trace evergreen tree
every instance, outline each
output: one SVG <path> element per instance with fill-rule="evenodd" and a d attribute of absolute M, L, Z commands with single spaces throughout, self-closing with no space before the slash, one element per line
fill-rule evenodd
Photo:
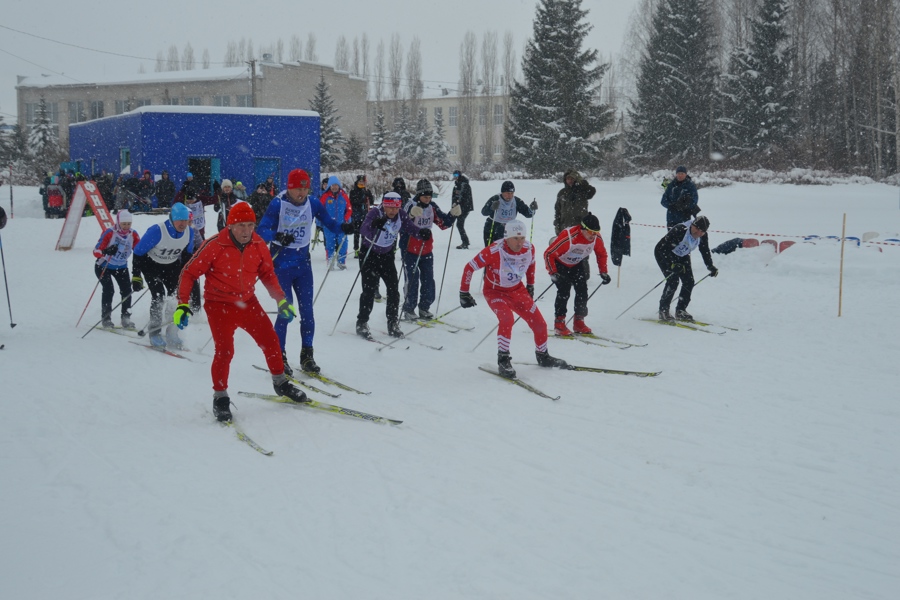
<path fill-rule="evenodd" d="M 445 138 L 445 134 L 443 122 L 442 113 L 435 115 L 435 123 L 431 135 L 430 153 L 431 157 L 431 168 L 435 171 L 448 171 L 450 168 L 450 163 L 448 159 L 449 148 Z"/>
<path fill-rule="evenodd" d="M 628 138 L 630 157 L 646 162 L 695 160 L 705 160 L 710 155 L 711 145 L 718 70 L 716 64 L 714 30 L 711 23 L 709 0 L 666 0 L 658 6 L 652 20 L 651 35 L 639 66 L 637 81 L 637 98 L 628 112 L 631 120 Z"/>
<path fill-rule="evenodd" d="M 353 170 L 363 168 L 364 164 L 363 158 L 365 151 L 365 146 L 363 141 L 356 132 L 352 132 L 348 138 L 344 150 L 344 158 L 343 168 Z"/>
<path fill-rule="evenodd" d="M 793 53 L 788 34 L 787 6 L 785 0 L 763 0 L 757 18 L 752 25 L 752 40 L 748 48 L 737 48 L 732 53 L 728 73 L 724 78 L 724 98 L 726 147 L 732 155 L 742 155 L 762 161 L 784 150 L 794 132 L 796 120 L 795 93 L 790 80 L 791 61 Z"/>
<path fill-rule="evenodd" d="M 337 167 L 342 159 L 342 149 L 346 141 L 336 123 L 340 120 L 334 107 L 334 103 L 329 91 L 329 87 L 322 73 L 316 88 L 315 96 L 309 103 L 311 109 L 319 114 L 320 118 L 320 164 L 323 169 L 331 169 Z"/>
<path fill-rule="evenodd" d="M 430 129 L 427 123 L 427 110 L 422 106 L 417 112 L 415 118 L 412 122 L 410 137 L 412 144 L 412 159 L 413 163 L 416 167 L 423 168 L 430 164 L 432 160 L 432 137 Z"/>
<path fill-rule="evenodd" d="M 394 163 L 394 158 L 389 143 L 389 135 L 385 125 L 385 120 L 383 110 L 380 104 L 376 108 L 375 121 L 371 147 L 368 151 L 368 157 L 370 166 L 378 172 L 385 172 L 391 169 Z"/>
<path fill-rule="evenodd" d="M 36 121 L 31 130 L 28 140 L 28 150 L 33 162 L 33 167 L 42 173 L 54 168 L 61 159 L 61 153 L 56 133 L 50 120 L 48 108 L 45 99 L 41 95 L 36 116 Z"/>
<path fill-rule="evenodd" d="M 591 27 L 586 21 L 587 11 L 581 8 L 582 0 L 540 0 L 533 26 L 533 35 L 526 47 L 523 60 L 523 81 L 513 83 L 510 95 L 510 109 L 506 132 L 507 157 L 535 174 L 560 172 L 569 168 L 590 169 L 599 165 L 605 153 L 612 148 L 613 139 L 603 134 L 613 121 L 613 113 L 609 107 L 598 102 L 600 82 L 609 65 L 597 63 L 598 51 L 581 49 Z"/>
<path fill-rule="evenodd" d="M 395 121 L 393 130 L 391 137 L 395 154 L 395 163 L 402 169 L 409 169 L 413 164 L 416 152 L 414 135 L 410 123 L 409 105 L 404 98 L 399 105 L 399 121 Z"/>

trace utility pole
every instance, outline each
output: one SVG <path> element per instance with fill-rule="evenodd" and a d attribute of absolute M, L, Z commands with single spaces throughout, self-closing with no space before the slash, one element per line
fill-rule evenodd
<path fill-rule="evenodd" d="M 256 67 L 257 59 L 252 59 L 246 62 L 251 66 L 251 104 L 253 108 L 257 107 L 256 80 Z"/>

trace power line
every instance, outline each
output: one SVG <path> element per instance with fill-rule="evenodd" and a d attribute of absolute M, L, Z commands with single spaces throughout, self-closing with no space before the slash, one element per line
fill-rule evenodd
<path fill-rule="evenodd" d="M 12 53 L 0 48 L 0 52 L 7 54 L 25 62 L 33 65 L 39 68 L 67 78 L 79 83 L 86 84 L 86 82 L 77 79 L 59 72 L 53 70 L 28 60 L 22 57 Z M 0 27 L 4 27 L 1 24 Z"/>

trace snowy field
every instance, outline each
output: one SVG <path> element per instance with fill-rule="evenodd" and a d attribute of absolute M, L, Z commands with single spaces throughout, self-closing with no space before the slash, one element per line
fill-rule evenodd
<path fill-rule="evenodd" d="M 690 310 L 699 319 L 740 329 L 716 336 L 637 320 L 654 316 L 661 286 L 618 321 L 616 316 L 662 279 L 651 253 L 665 229 L 658 181 L 600 182 L 592 206 L 607 238 L 616 209 L 626 206 L 634 217 L 632 255 L 591 301 L 588 322 L 601 335 L 645 345 L 624 350 L 551 339 L 550 352 L 578 365 L 663 372 L 653 379 L 516 366 L 522 379 L 562 399 L 548 401 L 476 369 L 497 363 L 494 337 L 472 348 L 497 323 L 475 287 L 478 306 L 446 317 L 476 331 L 421 330 L 388 351 L 353 336 L 358 283 L 334 335 L 330 334 L 358 269 L 330 273 L 317 304 L 316 357 L 324 372 L 372 394 L 313 398 L 405 421 L 396 427 L 239 397 L 238 390 L 271 393 L 270 376 L 251 367 L 264 359 L 248 336 L 239 331 L 230 384 L 236 419 L 273 457 L 257 454 L 211 417 L 210 354 L 189 353 L 192 362 L 157 354 L 102 330 L 80 338 L 99 317 L 99 290 L 78 329 L 76 322 L 96 282 L 91 250 L 101 232 L 94 218 L 84 219 L 73 251 L 53 251 L 63 221 L 42 219 L 37 188 L 15 188 L 15 215 L 2 234 L 15 329 L 8 329 L 5 302 L 0 313 L 2 396 L 0 403 L 0 597 L 13 599 L 306 598 L 334 599 L 583 598 L 674 599 L 888 599 L 900 597 L 900 377 L 900 245 L 847 244 L 844 257 L 843 316 L 838 318 L 840 243 L 832 239 L 802 244 L 803 235 L 839 236 L 844 212 L 850 237 L 900 238 L 899 189 L 879 184 L 816 186 L 746 184 L 700 189 L 700 205 L 711 222 L 711 246 L 737 236 L 799 242 L 779 255 L 768 245 L 713 257 L 721 275 L 697 286 Z M 551 235 L 556 183 L 523 180 L 516 195 L 539 203 L 533 240 L 541 253 Z M 468 250 L 451 250 L 439 311 L 457 307 L 460 273 L 481 243 Z M 521 322 L 513 332 L 513 360 L 534 362 L 532 336 Z M 196 352 L 211 336 L 201 312 L 183 335 Z M 458 233 L 438 232 L 435 247 L 438 285 L 448 246 L 458 245 Z M 472 183 L 478 207 L 500 187 L 497 182 Z M 293 362 L 300 353 L 299 325 L 292 323 L 287 347 Z M 149 295 L 134 307 L 138 327 L 148 319 Z M 375 305 L 372 330 L 385 330 L 384 304 Z M 326 273 L 322 248 L 315 252 L 316 286 Z M 483 218 L 473 213 L 466 228 L 479 241 Z M 137 216 L 135 225 L 140 234 L 163 217 Z M 538 304 L 552 321 L 553 291 Z M 539 268 L 536 290 L 547 288 L 550 278 Z M 448 183 L 436 202 L 449 209 Z M 1 188 L 0 203 L 9 211 L 8 188 Z M 697 252 L 694 272 L 706 274 Z M 411 340 L 444 347 L 435 352 Z"/>

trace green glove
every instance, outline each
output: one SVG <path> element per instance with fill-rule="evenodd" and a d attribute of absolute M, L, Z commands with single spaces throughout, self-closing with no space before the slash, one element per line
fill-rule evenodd
<path fill-rule="evenodd" d="M 282 299 L 278 304 L 279 312 L 279 317 L 285 320 L 289 323 L 297 316 L 297 312 L 294 306 L 289 303 L 286 299 Z"/>
<path fill-rule="evenodd" d="M 173 323 L 180 329 L 184 329 L 188 324 L 190 318 L 188 317 L 194 315 L 188 304 L 179 304 L 173 315 Z"/>

